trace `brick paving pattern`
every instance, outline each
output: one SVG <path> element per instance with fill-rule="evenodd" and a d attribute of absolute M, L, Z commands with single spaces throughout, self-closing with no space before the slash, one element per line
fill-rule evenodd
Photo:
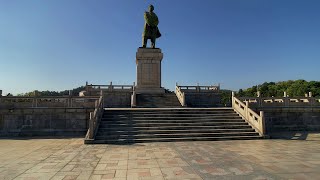
<path fill-rule="evenodd" d="M 320 144 L 318 139 L 312 140 L 257 140 L 189 142 L 150 143 L 127 145 L 83 145 L 83 139 L 78 138 L 72 139 L 0 139 L 0 179 L 21 179 L 25 180 L 42 179 L 62 180 L 83 179 L 98 179 L 133 180 L 137 179 L 146 180 L 175 180 L 179 179 L 183 180 L 212 179 L 251 179 L 255 180 L 272 179 L 319 179 L 320 175 Z"/>

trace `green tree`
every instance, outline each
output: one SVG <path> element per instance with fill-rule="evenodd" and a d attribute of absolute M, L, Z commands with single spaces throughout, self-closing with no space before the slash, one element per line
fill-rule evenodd
<path fill-rule="evenodd" d="M 312 92 L 314 97 L 315 96 L 320 96 L 320 82 L 318 81 L 310 81 L 310 82 L 303 80 L 287 80 L 289 81 L 271 82 L 265 82 L 257 86 L 259 87 L 253 86 L 244 90 L 240 89 L 237 95 L 241 97 L 248 96 L 254 97 L 256 94 L 257 89 L 260 91 L 262 96 L 265 97 L 281 97 L 283 96 L 283 92 L 287 92 L 288 95 L 292 97 L 303 96 L 308 92 Z"/>

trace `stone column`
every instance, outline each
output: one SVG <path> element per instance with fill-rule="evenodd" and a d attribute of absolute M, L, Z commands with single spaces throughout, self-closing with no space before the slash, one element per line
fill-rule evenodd
<path fill-rule="evenodd" d="M 138 48 L 138 50 L 136 54 L 136 58 L 137 84 L 135 89 L 136 93 L 155 94 L 165 93 L 164 88 L 161 87 L 161 62 L 163 58 L 163 54 L 161 53 L 161 49 L 142 48 Z"/>

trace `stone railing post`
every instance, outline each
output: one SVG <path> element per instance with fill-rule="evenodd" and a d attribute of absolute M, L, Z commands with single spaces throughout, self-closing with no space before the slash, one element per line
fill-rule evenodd
<path fill-rule="evenodd" d="M 183 103 L 182 102 L 183 105 L 181 106 L 185 107 L 186 105 L 185 94 L 186 93 L 182 92 L 182 101 Z"/>
<path fill-rule="evenodd" d="M 109 88 L 109 91 L 113 91 L 113 87 L 112 82 L 111 80 L 108 90 Z"/>
<path fill-rule="evenodd" d="M 246 119 L 249 119 L 249 111 L 248 110 L 249 106 L 249 102 L 247 101 L 245 101 L 245 113 Z"/>
<path fill-rule="evenodd" d="M 181 91 L 180 87 L 177 85 L 177 84 L 176 82 L 175 93 L 182 107 L 183 105 L 183 107 L 186 106 L 185 93 Z"/>
<path fill-rule="evenodd" d="M 260 115 L 261 119 L 260 118 L 260 123 L 261 129 L 260 127 L 262 135 L 265 135 L 266 131 L 265 122 L 264 111 L 260 111 Z"/>
<path fill-rule="evenodd" d="M 102 97 L 102 108 L 104 108 L 105 102 L 104 101 L 104 97 L 103 90 L 101 90 L 100 93 L 100 97 Z"/>
<path fill-rule="evenodd" d="M 132 109 L 134 107 L 136 107 L 136 92 L 134 91 L 131 97 L 131 105 Z"/>
<path fill-rule="evenodd" d="M 86 81 L 85 90 L 86 91 L 88 92 L 89 88 L 88 85 L 88 81 Z"/>
<path fill-rule="evenodd" d="M 284 103 L 285 107 L 288 107 L 289 105 L 289 99 L 287 95 L 287 92 L 284 92 L 284 96 L 283 94 L 284 98 Z"/>
<path fill-rule="evenodd" d="M 93 130 L 94 126 L 93 122 L 94 124 L 93 120 L 94 122 L 93 117 L 93 112 L 90 112 L 89 127 L 89 138 L 92 139 L 93 139 L 94 134 L 93 136 L 94 131 Z"/>
<path fill-rule="evenodd" d="M 232 108 L 235 108 L 234 98 L 235 94 L 233 90 L 231 93 L 231 100 Z"/>
<path fill-rule="evenodd" d="M 95 103 L 95 109 L 97 109 L 99 105 L 99 100 L 96 100 Z"/>
<path fill-rule="evenodd" d="M 33 102 L 32 103 L 32 107 L 38 107 L 38 100 L 36 91 L 34 91 Z"/>
<path fill-rule="evenodd" d="M 133 84 L 133 92 L 131 98 L 131 105 L 132 109 L 134 107 L 136 107 L 136 96 L 135 85 L 135 81 Z"/>
<path fill-rule="evenodd" d="M 72 101 L 70 96 L 66 99 L 65 103 L 66 101 L 66 105 L 64 106 L 68 107 L 71 107 L 71 101 Z"/>
<path fill-rule="evenodd" d="M 69 97 L 67 101 L 69 101 L 67 103 L 67 107 L 72 107 L 72 90 L 69 90 L 69 94 L 68 92 Z"/>

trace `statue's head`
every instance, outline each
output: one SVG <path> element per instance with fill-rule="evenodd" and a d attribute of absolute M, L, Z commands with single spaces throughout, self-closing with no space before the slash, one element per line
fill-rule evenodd
<path fill-rule="evenodd" d="M 154 7 L 155 6 L 151 5 L 149 7 L 149 12 L 153 12 L 154 11 Z"/>

